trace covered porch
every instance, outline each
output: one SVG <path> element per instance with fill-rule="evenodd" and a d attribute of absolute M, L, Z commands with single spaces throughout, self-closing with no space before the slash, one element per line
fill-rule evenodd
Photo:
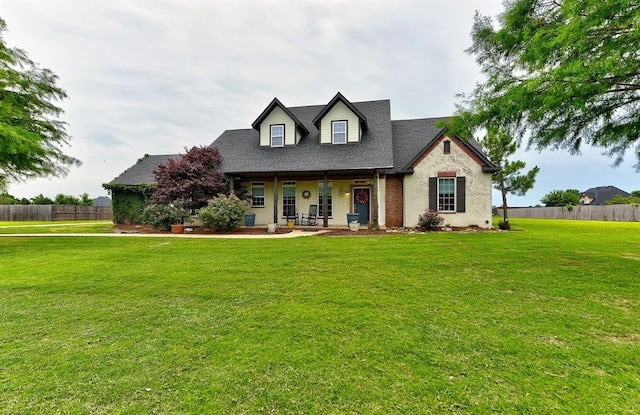
<path fill-rule="evenodd" d="M 241 186 L 250 198 L 251 206 L 248 212 L 255 214 L 255 226 L 264 226 L 275 223 L 280 227 L 287 226 L 287 221 L 293 221 L 296 229 L 311 228 L 329 228 L 334 227 L 344 229 L 354 217 L 349 215 L 357 213 L 357 221 L 364 227 L 373 222 L 381 227 L 385 227 L 385 179 L 384 170 L 371 169 L 371 170 L 304 172 L 279 172 L 268 174 L 260 173 L 228 174 L 232 190 L 239 191 Z M 316 212 L 316 225 L 309 225 L 308 214 Z"/>

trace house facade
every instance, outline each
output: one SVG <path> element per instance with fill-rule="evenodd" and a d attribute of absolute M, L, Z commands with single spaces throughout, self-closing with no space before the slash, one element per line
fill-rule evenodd
<path fill-rule="evenodd" d="M 251 212 L 255 214 L 255 224 L 284 223 L 288 220 L 300 220 L 303 213 L 316 209 L 319 226 L 346 226 L 353 216 L 346 215 L 356 213 L 360 224 L 375 223 L 382 227 L 415 227 L 420 215 L 428 209 L 437 211 L 450 226 L 476 226 L 488 229 L 491 225 L 491 174 L 499 169 L 486 158 L 475 141 L 465 141 L 448 134 L 441 124 L 448 119 L 443 118 L 391 121 L 389 100 L 352 102 L 338 92 L 327 104 L 289 108 L 275 98 L 247 129 L 227 130 L 210 145 L 217 147 L 223 157 L 222 170 L 229 180 L 232 190 L 243 186 L 251 197 Z M 135 185 L 137 183 L 126 183 L 128 170 L 109 184 Z M 131 168 L 139 178 L 144 176 L 137 165 Z"/>

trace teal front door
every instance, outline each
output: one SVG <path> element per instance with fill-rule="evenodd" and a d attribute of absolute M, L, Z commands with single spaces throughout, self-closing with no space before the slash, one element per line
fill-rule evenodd
<path fill-rule="evenodd" d="M 353 198 L 354 212 L 359 214 L 359 224 L 365 225 L 369 223 L 370 219 L 370 188 L 354 188 L 353 194 Z"/>

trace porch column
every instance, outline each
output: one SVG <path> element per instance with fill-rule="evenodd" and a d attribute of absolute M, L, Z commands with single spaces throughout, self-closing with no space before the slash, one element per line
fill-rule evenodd
<path fill-rule="evenodd" d="M 378 198 L 379 188 L 378 190 L 379 182 L 379 175 L 377 171 L 378 170 L 374 170 L 373 175 L 372 198 L 373 202 L 372 209 L 372 217 L 373 215 L 372 222 L 378 225 Z"/>
<path fill-rule="evenodd" d="M 274 191 L 273 195 L 274 205 L 274 210 L 273 215 L 274 213 L 273 219 L 274 217 L 273 223 L 277 224 L 278 222 L 278 173 L 275 173 L 274 178 Z"/>
<path fill-rule="evenodd" d="M 328 227 L 328 177 L 328 173 L 324 172 L 323 194 L 323 227 Z"/>
<path fill-rule="evenodd" d="M 229 180 L 230 194 L 234 194 L 235 179 L 236 178 L 232 175 Z"/>

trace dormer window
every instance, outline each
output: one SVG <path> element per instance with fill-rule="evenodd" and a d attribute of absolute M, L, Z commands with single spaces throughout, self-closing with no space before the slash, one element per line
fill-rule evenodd
<path fill-rule="evenodd" d="M 284 147 L 284 134 L 285 128 L 284 124 L 279 124 L 275 125 L 270 125 L 270 137 L 271 147 Z"/>
<path fill-rule="evenodd" d="M 345 144 L 347 141 L 347 120 L 342 120 L 340 121 L 332 121 L 332 144 Z"/>

